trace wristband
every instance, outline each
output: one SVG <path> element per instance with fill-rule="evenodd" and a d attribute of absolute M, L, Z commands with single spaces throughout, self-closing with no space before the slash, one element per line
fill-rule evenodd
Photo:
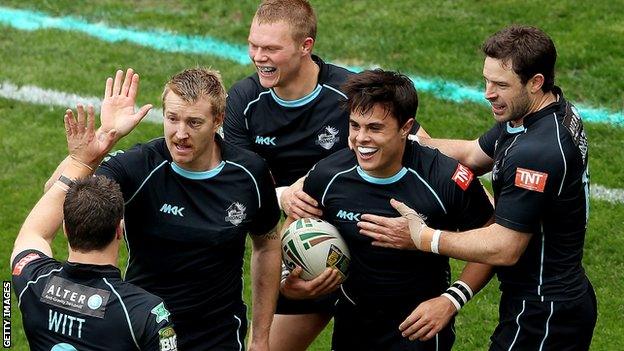
<path fill-rule="evenodd" d="M 458 280 L 449 287 L 442 295 L 449 299 L 458 311 L 473 297 L 473 293 L 471 289 L 464 281 Z"/>
<path fill-rule="evenodd" d="M 284 187 L 279 187 L 275 188 L 276 198 L 277 196 L 278 207 L 281 209 L 279 210 L 283 210 L 283 208 L 281 202 L 281 196 L 284 191 L 285 190 L 289 187 L 286 186 L 282 186 Z"/>
<path fill-rule="evenodd" d="M 441 230 L 435 230 L 435 231 L 433 234 L 430 246 L 431 248 L 431 252 L 436 253 L 434 254 L 439 254 L 439 241 L 441 233 Z"/>
<path fill-rule="evenodd" d="M 58 181 L 64 184 L 69 188 L 70 187 L 74 184 L 75 184 L 75 181 L 63 175 L 60 175 L 57 181 Z"/>

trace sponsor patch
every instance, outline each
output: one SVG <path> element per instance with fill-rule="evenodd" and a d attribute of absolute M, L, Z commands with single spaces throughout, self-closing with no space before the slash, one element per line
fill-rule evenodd
<path fill-rule="evenodd" d="M 469 168 L 465 166 L 460 163 L 458 163 L 457 167 L 454 174 L 453 173 L 452 179 L 462 190 L 466 191 L 470 184 L 474 178 L 474 174 Z"/>
<path fill-rule="evenodd" d="M 19 276 L 21 273 L 24 267 L 30 262 L 36 259 L 41 257 L 39 254 L 35 253 L 30 253 L 18 261 L 13 270 L 12 275 Z"/>
<path fill-rule="evenodd" d="M 104 318 L 107 303 L 110 296 L 110 292 L 105 290 L 75 283 L 60 277 L 54 276 L 49 279 L 40 298 L 41 302 L 67 310 L 99 318 Z"/>
<path fill-rule="evenodd" d="M 171 327 L 167 327 L 160 329 L 158 333 L 159 337 L 160 351 L 177 351 L 177 337 L 173 328 Z"/>
<path fill-rule="evenodd" d="M 151 310 L 152 311 L 150 312 L 156 316 L 156 323 L 159 323 L 164 320 L 168 322 L 169 320 L 170 313 L 165 307 L 163 302 L 159 304 Z"/>
<path fill-rule="evenodd" d="M 546 182 L 548 175 L 547 173 L 526 169 L 518 167 L 516 171 L 515 182 L 515 186 L 529 190 L 543 193 L 545 188 Z"/>

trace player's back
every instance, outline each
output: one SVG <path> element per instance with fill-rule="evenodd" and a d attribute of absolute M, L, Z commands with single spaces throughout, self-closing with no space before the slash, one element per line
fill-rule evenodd
<path fill-rule="evenodd" d="M 119 269 L 110 265 L 96 265 L 72 263 L 61 263 L 35 250 L 27 250 L 16 257 L 13 272 L 13 280 L 19 306 L 22 312 L 24 328 L 31 350 L 176 350 L 176 336 L 171 325 L 169 315 L 161 299 L 133 285 L 122 281 Z"/>

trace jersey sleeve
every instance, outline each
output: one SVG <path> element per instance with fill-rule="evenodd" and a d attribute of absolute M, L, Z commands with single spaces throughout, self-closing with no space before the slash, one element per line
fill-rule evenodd
<path fill-rule="evenodd" d="M 223 128 L 224 138 L 233 144 L 248 150 L 252 150 L 253 144 L 246 124 L 244 112 L 245 109 L 250 100 L 243 90 L 242 84 L 245 81 L 241 81 L 233 86 L 228 93 L 226 101 L 226 114 Z"/>
<path fill-rule="evenodd" d="M 59 267 L 60 263 L 54 259 L 37 250 L 29 249 L 21 252 L 17 255 L 12 263 L 12 279 L 14 288 L 18 296 L 20 293 L 26 286 L 28 282 L 34 280 L 41 275 L 48 273 L 52 270 Z"/>
<path fill-rule="evenodd" d="M 496 123 L 493 127 L 481 136 L 478 140 L 479 145 L 484 152 L 491 158 L 493 159 L 495 150 L 496 143 L 504 126 L 504 123 Z"/>
<path fill-rule="evenodd" d="M 117 182 L 120 186 L 125 202 L 129 199 L 137 188 L 144 177 L 142 178 L 144 165 L 142 151 L 138 145 L 126 151 L 119 150 L 109 154 L 95 171 L 95 174 L 104 176 Z"/>
<path fill-rule="evenodd" d="M 521 151 L 508 156 L 504 165 L 499 172 L 503 184 L 499 192 L 496 204 L 495 215 L 496 223 L 513 230 L 528 233 L 538 231 L 543 213 L 548 199 L 557 191 L 556 186 L 561 181 L 563 170 L 558 168 L 559 162 L 548 162 L 549 158 L 546 154 L 538 158 L 533 154 Z"/>
<path fill-rule="evenodd" d="M 141 350 L 158 351 L 177 351 L 177 338 L 170 315 L 163 301 L 160 300 L 149 310 L 143 328 L 143 332 L 139 342 Z"/>
<path fill-rule="evenodd" d="M 493 208 L 480 181 L 469 168 L 453 160 L 454 164 L 453 168 L 449 168 L 453 171 L 444 173 L 441 195 L 444 203 L 448 204 L 448 213 L 452 219 L 452 223 L 449 223 L 450 229 L 461 231 L 482 227 L 493 216 Z"/>
<path fill-rule="evenodd" d="M 276 226 L 281 216 L 281 212 L 278 205 L 275 190 L 275 184 L 269 169 L 265 162 L 263 161 L 262 166 L 257 175 L 258 188 L 260 195 L 261 205 L 253 223 L 251 234 L 254 235 L 262 235 L 266 234 Z"/>
<path fill-rule="evenodd" d="M 324 184 L 325 184 L 324 179 L 323 173 L 318 163 L 312 167 L 306 176 L 302 190 L 317 201 L 319 205 L 319 209 L 323 207 L 322 202 L 323 193 L 325 189 Z"/>

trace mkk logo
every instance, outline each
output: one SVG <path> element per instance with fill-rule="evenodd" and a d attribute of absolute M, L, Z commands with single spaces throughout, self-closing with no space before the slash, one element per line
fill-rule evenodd
<path fill-rule="evenodd" d="M 276 137 L 268 137 L 256 136 L 256 138 L 255 143 L 261 145 L 272 146 L 276 146 Z"/>
<path fill-rule="evenodd" d="M 360 217 L 361 213 L 359 213 L 350 212 L 343 210 L 339 210 L 339 211 L 336 215 L 337 218 L 339 218 L 352 221 L 360 221 Z"/>
<path fill-rule="evenodd" d="M 173 206 L 166 203 L 160 208 L 160 212 L 167 213 L 165 214 L 170 214 L 182 217 L 184 217 L 183 213 L 184 207 Z"/>
<path fill-rule="evenodd" d="M 516 172 L 515 181 L 515 186 L 533 191 L 544 192 L 546 181 L 549 174 L 545 173 L 518 167 Z"/>

